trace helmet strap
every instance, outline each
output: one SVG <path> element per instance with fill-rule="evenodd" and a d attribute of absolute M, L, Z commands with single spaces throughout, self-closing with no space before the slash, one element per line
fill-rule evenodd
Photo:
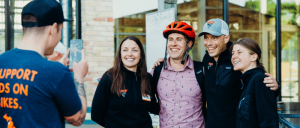
<path fill-rule="evenodd" d="M 188 54 L 191 49 L 188 44 L 189 42 L 189 41 L 186 36 L 186 41 L 187 49 L 183 59 L 181 62 L 181 64 L 184 64 L 188 56 Z"/>
<path fill-rule="evenodd" d="M 163 66 L 163 69 L 166 69 L 167 63 L 167 55 L 168 53 L 167 48 L 168 40 L 166 40 L 166 45 L 165 54 Z"/>

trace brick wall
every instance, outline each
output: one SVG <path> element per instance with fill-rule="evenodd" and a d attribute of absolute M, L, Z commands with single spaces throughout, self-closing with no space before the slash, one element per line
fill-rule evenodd
<path fill-rule="evenodd" d="M 86 49 L 86 56 L 89 66 L 89 72 L 85 79 L 86 90 L 88 103 L 88 107 L 90 107 L 98 83 L 97 79 L 102 76 L 105 71 L 112 67 L 114 58 L 114 35 L 113 4 L 113 0 L 82 0 L 82 38 L 84 41 L 84 49 Z"/>

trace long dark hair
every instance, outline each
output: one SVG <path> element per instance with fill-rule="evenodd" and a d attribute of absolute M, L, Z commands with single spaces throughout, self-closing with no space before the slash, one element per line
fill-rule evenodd
<path fill-rule="evenodd" d="M 125 89 L 125 82 L 124 84 L 125 79 L 125 75 L 122 69 L 123 64 L 121 56 L 121 47 L 123 43 L 127 40 L 131 40 L 135 42 L 139 47 L 141 52 L 141 58 L 137 66 L 139 66 L 136 68 L 140 69 L 141 73 L 140 72 L 141 80 L 141 93 L 142 95 L 146 94 L 150 95 L 151 94 L 151 90 L 149 81 L 148 76 L 146 62 L 145 54 L 142 43 L 141 42 L 137 37 L 133 36 L 128 36 L 122 40 L 119 46 L 114 62 L 114 66 L 105 73 L 106 74 L 108 74 L 111 78 L 112 82 L 111 91 L 114 95 L 115 94 L 120 97 L 121 95 L 120 90 Z"/>
<path fill-rule="evenodd" d="M 256 41 L 250 38 L 248 38 L 244 37 L 246 38 L 242 38 L 238 39 L 235 43 L 234 42 L 230 49 L 230 52 L 232 52 L 233 46 L 238 44 L 239 45 L 240 45 L 248 49 L 249 50 L 251 55 L 256 54 L 258 55 L 258 57 L 256 61 L 256 65 L 260 67 L 266 72 L 266 71 L 263 65 L 260 61 L 261 57 L 261 51 L 260 47 Z"/>

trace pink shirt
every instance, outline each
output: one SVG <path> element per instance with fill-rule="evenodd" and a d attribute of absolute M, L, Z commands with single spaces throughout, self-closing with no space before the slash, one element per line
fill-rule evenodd
<path fill-rule="evenodd" d="M 160 100 L 160 111 L 159 115 L 160 121 L 160 127 L 163 128 L 205 128 L 204 118 L 202 111 L 202 100 L 201 102 L 202 95 L 200 87 L 196 79 L 193 62 L 189 56 L 187 63 L 183 68 L 178 71 L 171 67 L 168 59 L 167 63 L 166 70 L 162 69 L 158 83 L 157 88 L 158 96 Z M 153 69 L 151 72 L 153 76 Z"/>

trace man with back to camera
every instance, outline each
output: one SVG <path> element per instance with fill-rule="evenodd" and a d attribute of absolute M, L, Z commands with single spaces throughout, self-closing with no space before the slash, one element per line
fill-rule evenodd
<path fill-rule="evenodd" d="M 82 60 L 78 63 L 73 63 L 74 80 L 69 69 L 65 66 L 58 62 L 49 61 L 43 58 L 43 56 L 52 54 L 55 47 L 61 38 L 61 32 L 63 25 L 64 19 L 61 5 L 55 0 L 34 0 L 29 3 L 22 9 L 22 14 L 23 37 L 19 46 L 16 48 L 4 53 L 0 57 L 1 62 L 0 65 L 0 95 L 1 99 L 0 108 L 0 127 L 33 128 L 47 127 L 48 128 L 65 128 L 65 120 L 72 125 L 78 126 L 82 124 L 85 118 L 87 107 L 85 92 L 83 83 L 83 79 L 86 75 L 88 71 L 87 61 L 85 59 L 84 53 L 82 50 Z M 79 87 L 77 91 L 75 85 Z"/>

